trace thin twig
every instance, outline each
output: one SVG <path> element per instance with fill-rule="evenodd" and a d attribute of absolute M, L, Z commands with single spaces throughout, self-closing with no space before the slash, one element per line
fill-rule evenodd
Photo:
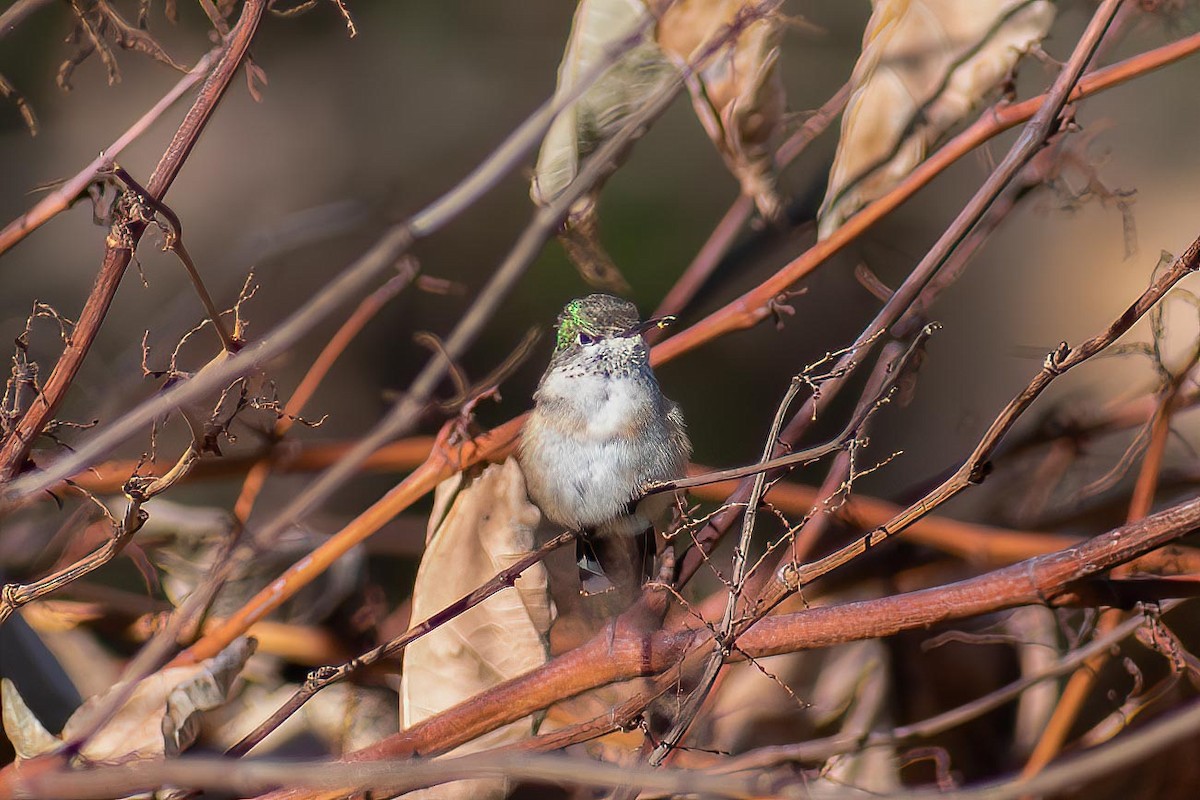
<path fill-rule="evenodd" d="M 271 435 L 272 442 L 280 442 L 286 435 L 340 355 L 363 328 L 390 300 L 411 283 L 417 272 L 416 260 L 409 260 L 401 265 L 400 272 L 362 300 L 322 350 L 291 395 L 276 423 Z M 233 511 L 235 519 L 243 526 L 248 520 L 257 498 L 274 463 L 273 459 L 266 457 L 257 460 L 247 473 Z"/>
<path fill-rule="evenodd" d="M 174 468 L 161 477 L 146 479 L 137 477 L 129 479 L 124 490 L 127 501 L 126 512 L 120 521 L 113 519 L 113 534 L 103 545 L 77 562 L 32 583 L 24 585 L 6 584 L 0 590 L 0 626 L 19 607 L 50 594 L 96 570 L 118 556 L 148 518 L 142 507 L 145 502 L 164 491 L 186 475 L 199 456 L 195 446 L 189 446 L 178 460 Z"/>
<path fill-rule="evenodd" d="M 1010 401 L 991 424 L 971 454 L 953 475 L 885 524 L 826 557 L 794 569 L 788 564 L 777 577 L 792 591 L 802 587 L 875 547 L 919 518 L 929 513 L 969 486 L 983 480 L 987 463 L 1006 433 L 1054 379 L 1103 351 L 1123 335 L 1182 279 L 1200 267 L 1200 239 L 1197 239 L 1179 259 L 1144 291 L 1140 297 L 1102 331 L 1073 348 L 1064 343 L 1046 357 L 1043 367 L 1022 391 Z"/>
<path fill-rule="evenodd" d="M 841 508 L 848 502 L 854 475 L 854 470 L 851 451 L 845 450 L 834 459 L 811 507 L 803 509 L 806 519 L 796 532 L 789 534 L 790 543 L 782 558 L 794 563 L 805 560 L 816 544 L 833 515 L 832 504 L 836 502 Z M 884 386 L 898 381 L 904 367 L 914 363 L 915 359 L 906 359 L 902 343 L 893 341 L 885 344 L 867 383 L 854 413 L 864 415 L 864 426 L 870 409 L 878 404 Z M 840 493 L 845 497 L 840 501 L 834 500 Z"/>
<path fill-rule="evenodd" d="M 166 234 L 165 248 L 173 252 L 183 265 L 194 288 L 221 342 L 223 349 L 228 353 L 236 352 L 240 344 L 228 330 L 183 241 L 182 224 L 178 216 L 172 209 L 141 186 L 126 170 L 114 163 L 113 172 L 116 177 L 135 193 L 138 202 L 149 206 L 152 210 L 166 218 L 171 228 L 171 232 Z"/>
<path fill-rule="evenodd" d="M 88 187 L 110 169 L 114 161 L 127 147 L 144 133 L 172 106 L 188 91 L 204 78 L 225 49 L 226 44 L 210 51 L 200 58 L 194 67 L 175 84 L 164 96 L 94 160 L 19 217 L 0 230 L 0 255 L 58 214 L 70 207 Z"/>

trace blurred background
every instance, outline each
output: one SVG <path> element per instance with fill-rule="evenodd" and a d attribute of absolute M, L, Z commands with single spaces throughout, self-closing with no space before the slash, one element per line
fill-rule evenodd
<path fill-rule="evenodd" d="M 263 287 L 246 309 L 250 337 L 263 333 L 368 247 L 385 225 L 417 210 L 466 174 L 551 92 L 574 6 L 567 2 L 425 4 L 357 2 L 352 9 L 360 34 L 352 40 L 331 3 L 293 20 L 267 17 L 252 52 L 270 80 L 258 104 L 238 79 L 166 199 L 184 221 L 188 246 L 221 306 L 230 306 L 250 270 Z M 956 463 L 1056 342 L 1089 336 L 1144 287 L 1162 249 L 1177 252 L 1189 243 L 1200 198 L 1200 154 L 1191 135 L 1200 109 L 1181 101 L 1200 73 L 1193 59 L 1088 100 L 1078 114 L 1091 142 L 1086 154 L 1109 189 L 1137 190 L 1132 212 L 1139 251 L 1126 258 L 1121 213 L 1096 201 L 1077 206 L 1047 190 L 1023 201 L 930 315 L 946 326 L 931 344 L 912 407 L 877 419 L 873 446 L 880 455 L 903 449 L 902 466 L 869 476 L 870 492 L 893 494 Z M 861 262 L 893 287 L 904 277 L 1011 143 L 1011 134 L 961 162 L 806 282 L 781 330 L 769 325 L 722 339 L 661 369 L 663 386 L 683 405 L 701 464 L 729 465 L 753 459 L 783 387 L 803 365 L 848 343 L 878 307 L 851 272 Z M 31 139 L 14 107 L 0 107 L 1 218 L 12 219 L 38 199 L 38 188 L 69 176 L 95 156 L 178 79 L 170 67 L 120 51 L 121 83 L 110 87 L 95 57 L 77 69 L 70 94 L 54 86 L 55 69 L 66 56 L 64 10 L 54 6 L 35 15 L 0 45 L 0 70 L 24 93 L 41 120 L 41 134 Z M 415 330 L 446 334 L 532 215 L 527 172 L 514 174 L 443 232 L 417 247 L 424 273 L 454 282 L 459 292 L 442 296 L 410 290 L 389 306 L 343 359 L 310 406 L 310 417 L 330 416 L 323 427 L 298 436 L 337 439 L 356 436 L 386 408 L 385 391 L 402 389 L 429 354 L 411 340 Z M 648 314 L 694 255 L 737 191 L 684 97 L 680 98 L 607 185 L 601 201 L 602 239 L 633 285 L 633 299 Z M 148 329 L 152 366 L 162 366 L 177 339 L 202 317 L 178 264 L 147 241 L 138 253 L 143 280 L 127 279 L 62 416 L 110 418 L 152 390 L 139 379 L 140 337 Z M 90 288 L 106 232 L 83 201 L 5 255 L 0 338 L 17 336 L 35 298 L 73 318 Z M 859 48 L 869 4 L 794 2 L 788 10 L 805 20 L 784 38 L 782 62 L 793 129 L 848 78 Z M 481 376 L 505 356 L 529 327 L 548 328 L 564 301 L 589 291 L 552 241 L 463 364 L 470 375 Z M 758 282 L 812 244 L 810 224 L 783 231 L 748 231 L 680 322 L 689 324 Z M 797 219 L 813 218 L 836 142 L 836 125 L 782 176 Z M 1038 410 L 1068 396 L 1084 397 L 1152 378 L 1144 359 L 1092 364 L 1053 391 Z M 152 11 L 151 30 L 181 64 L 206 50 L 208 23 L 196 5 L 183 3 L 177 26 Z M 481 406 L 480 421 L 489 426 L 526 408 L 551 344 L 544 336 L 537 352 L 503 388 L 503 402 Z M 1114 60 L 1192 31 L 1196 14 L 1138 21 L 1105 57 Z M 146 180 L 182 111 L 177 107 L 119 159 L 132 175 Z M 1093 7 L 1088 2 L 1064 2 L 1045 48 L 1064 59 Z M 283 390 L 293 385 L 336 323 L 331 321 L 270 370 Z M 366 477 L 337 496 L 329 509 L 354 512 L 390 482 Z M 1027 96 L 1049 84 L 1049 69 L 1031 58 L 1022 64 L 1019 86 Z M 35 340 L 45 361 L 56 343 L 52 325 L 42 322 Z M 288 497 L 293 479 L 278 477 L 267 490 Z M 193 356 L 193 369 L 208 355 L 205 342 Z M 133 441 L 125 455 L 142 453 L 147 443 Z"/>
<path fill-rule="evenodd" d="M 359 34 L 352 39 L 332 2 L 294 19 L 267 16 L 251 52 L 269 80 L 258 103 L 237 78 L 165 200 L 183 220 L 187 243 L 219 306 L 230 307 L 251 269 L 261 288 L 243 310 L 251 339 L 264 333 L 370 246 L 386 226 L 423 207 L 465 175 L 551 94 L 575 4 L 565 1 L 412 3 L 359 0 L 350 5 Z M 1133 190 L 1134 253 L 1120 209 L 1096 200 L 1082 204 L 1047 188 L 1022 201 L 930 314 L 944 326 L 932 341 L 910 406 L 887 409 L 875 419 L 868 459 L 904 454 L 855 486 L 860 492 L 904 503 L 959 464 L 1006 401 L 1029 380 L 1060 339 L 1075 343 L 1101 329 L 1146 287 L 1163 250 L 1178 254 L 1200 233 L 1200 104 L 1193 102 L 1200 60 L 1190 59 L 1089 99 L 1077 111 L 1085 133 L 1073 142 L 1109 189 Z M 1012 132 L 955 166 L 804 282 L 784 323 L 724 337 L 661 368 L 660 383 L 685 410 L 698 463 L 726 467 L 755 460 L 777 403 L 793 373 L 853 340 L 879 306 L 852 274 L 863 263 L 891 287 L 900 283 L 1013 142 Z M 417 330 L 446 335 L 533 215 L 526 170 L 511 174 L 481 202 L 415 250 L 424 273 L 453 283 L 446 295 L 409 288 L 385 309 L 339 362 L 305 413 L 326 423 L 292 434 L 306 441 L 357 439 L 377 420 L 430 356 L 412 337 Z M 0 40 L 0 70 L 25 96 L 39 117 L 41 133 L 31 138 L 14 106 L 0 103 L 0 220 L 7 222 L 37 201 L 42 187 L 76 173 L 179 79 L 170 67 L 120 51 L 121 82 L 111 87 L 95 57 L 78 67 L 69 94 L 54 85 L 70 10 L 55 3 Z M 698 250 L 739 191 L 683 96 L 640 142 L 601 195 L 602 236 L 644 313 L 650 313 Z M 151 367 L 162 368 L 179 337 L 203 316 L 181 268 L 150 232 L 137 253 L 141 276 L 131 270 L 59 418 L 104 424 L 154 392 L 158 384 L 141 378 L 141 338 L 147 330 Z M 106 229 L 82 201 L 0 258 L 0 343 L 18 336 L 35 299 L 75 317 L 100 263 Z M 689 325 L 766 278 L 814 242 L 812 224 L 836 144 L 835 124 L 781 178 L 796 223 L 784 230 L 748 229 L 678 324 Z M 870 4 L 792 1 L 786 11 L 804 20 L 786 34 L 781 60 L 793 130 L 847 80 L 858 54 Z M 462 363 L 469 376 L 482 377 L 509 354 L 528 328 L 547 330 L 565 301 L 590 291 L 552 241 Z M 1147 358 L 1098 358 L 1055 385 L 1024 420 L 1021 434 L 1060 408 L 1073 413 L 1151 390 L 1157 377 Z M 949 506 L 950 516 L 1010 525 L 1031 463 L 1016 458 L 998 463 L 996 476 Z M 1101 58 L 1111 62 L 1200 29 L 1195 4 L 1168 4 L 1172 12 L 1138 18 Z M 209 23 L 196 4 L 182 3 L 174 26 L 154 3 L 149 27 L 176 60 L 189 65 L 209 48 Z M 488 427 L 526 410 L 552 345 L 544 335 L 533 355 L 502 388 L 502 400 L 480 404 L 477 419 Z M 395 475 L 365 475 L 340 491 L 320 512 L 329 531 L 394 485 Z M 286 396 L 344 315 L 337 315 L 267 370 Z M 144 183 L 183 112 L 179 105 L 119 158 Z M 1064 0 L 1044 50 L 1065 60 L 1095 7 L 1091 2 Z M 1128 436 L 1096 442 L 1079 462 L 1075 488 L 1107 472 L 1130 441 Z M 171 491 L 171 500 L 229 508 L 240 482 L 193 482 Z M 1125 507 L 1089 499 L 1088 514 L 1072 516 L 1060 529 L 1091 532 L 1122 519 Z M 1185 472 L 1194 464 L 1195 420 L 1179 415 L 1167 462 Z M 255 511 L 264 519 L 308 482 L 309 476 L 275 475 Z M 1184 350 L 1197 334 L 1196 309 L 1178 302 L 1168 309 L 1169 340 Z M 1022 97 L 1039 93 L 1054 77 L 1047 64 L 1027 58 L 1016 83 Z M 59 345 L 54 325 L 41 321 L 31 351 L 47 372 Z M 811 435 L 814 443 L 839 430 L 857 392 L 851 390 Z M 377 583 L 411 571 L 410 559 L 371 561 Z M 197 341 L 183 353 L 182 368 L 198 368 L 211 354 L 211 341 Z M 129 441 L 117 455 L 136 458 L 149 447 L 146 438 Z M 1163 505 L 1194 488 L 1178 482 L 1158 494 Z M 160 446 L 171 453 L 186 431 L 169 428 Z M 795 478 L 818 483 L 826 468 L 820 464 Z M 1060 501 L 1075 510 L 1078 499 L 1066 491 Z"/>

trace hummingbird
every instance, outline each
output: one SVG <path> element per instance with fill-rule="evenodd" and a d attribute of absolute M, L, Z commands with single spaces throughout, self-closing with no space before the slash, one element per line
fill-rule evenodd
<path fill-rule="evenodd" d="M 645 575 L 643 566 L 634 567 L 635 558 L 613 558 L 613 551 L 636 552 L 635 542 L 666 522 L 673 498 L 666 493 L 642 496 L 642 486 L 683 476 L 691 449 L 680 407 L 663 394 L 649 362 L 649 349 L 641 334 L 674 321 L 669 317 L 641 321 L 635 304 L 606 294 L 594 294 L 569 302 L 558 317 L 554 352 L 534 394 L 535 406 L 525 426 L 518 454 L 530 497 L 550 522 L 580 533 L 576 541 L 583 595 L 602 593 L 616 588 L 604 569 L 608 567 L 621 584 L 636 576 L 638 588 Z"/>

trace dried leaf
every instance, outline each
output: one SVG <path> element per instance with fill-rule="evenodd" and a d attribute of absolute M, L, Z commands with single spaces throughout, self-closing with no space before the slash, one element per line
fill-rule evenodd
<path fill-rule="evenodd" d="M 181 72 L 186 72 L 187 68 L 175 61 L 151 35 L 139 25 L 130 25 L 120 13 L 105 0 L 92 0 L 88 2 L 72 0 L 71 6 L 75 16 L 75 25 L 67 40 L 68 44 L 76 45 L 74 51 L 60 66 L 57 77 L 58 85 L 65 91 L 71 90 L 71 78 L 75 68 L 94 53 L 98 54 L 105 67 L 110 86 L 120 81 L 120 71 L 109 43 L 109 39 L 123 49 L 139 52 Z M 174 7 L 172 2 L 165 10 L 173 22 Z M 144 16 L 139 14 L 139 21 L 144 23 Z"/>
<path fill-rule="evenodd" d="M 51 751 L 61 744 L 60 740 L 44 728 L 22 698 L 14 683 L 7 678 L 1 678 L 0 683 L 0 700 L 4 730 L 16 753 L 18 759 L 29 759 Z"/>
<path fill-rule="evenodd" d="M 772 144 L 783 120 L 786 100 L 781 74 L 777 67 L 784 22 L 781 15 L 775 14 L 756 20 L 744 28 L 730 46 L 724 47 L 689 84 L 694 109 L 700 121 L 742 187 L 743 194 L 753 198 L 762 216 L 776 221 L 783 212 L 775 179 Z M 754 3 L 749 0 L 683 0 L 672 5 L 664 14 L 658 26 L 657 39 L 664 51 L 682 65 L 700 55 L 711 40 Z"/>
<path fill-rule="evenodd" d="M 874 730 L 888 730 L 892 728 L 888 707 L 892 688 L 887 647 L 876 638 L 840 646 L 829 653 L 812 694 L 815 709 L 838 710 L 843 719 L 840 729 L 841 734 L 861 737 Z M 832 757 L 822 767 L 820 781 L 837 790 L 850 785 L 874 794 L 893 794 L 901 788 L 899 769 L 894 747 L 887 745 L 880 745 Z"/>
<path fill-rule="evenodd" d="M 1054 665 L 1060 656 L 1058 637 L 1058 621 L 1053 610 L 1042 606 L 1029 606 L 1016 609 L 1005 619 L 1004 626 L 1016 641 L 1022 678 L 1040 674 Z M 1013 737 L 1014 751 L 1025 756 L 1031 753 L 1050 718 L 1058 701 L 1059 688 L 1054 681 L 1044 681 L 1025 690 L 1017 701 L 1017 711 Z"/>
<path fill-rule="evenodd" d="M 483 690 L 541 665 L 548 657 L 546 635 L 553 617 L 545 567 L 539 564 L 527 570 L 516 582 L 514 591 L 502 591 L 408 646 L 404 655 L 402 685 L 403 723 L 406 728 Z M 515 458 L 491 466 L 465 484 L 430 538 L 417 575 L 412 602 L 413 620 L 424 620 L 526 555 L 535 545 L 534 532 L 541 514 L 527 499 L 524 478 Z M 417 793 L 420 797 L 503 797 L 508 790 L 504 780 L 462 781 Z M 530 716 L 479 738 L 453 751 L 460 754 L 527 738 L 536 732 L 538 721 Z"/>
<path fill-rule="evenodd" d="M 608 58 L 608 52 L 643 26 L 641 41 L 619 59 L 573 103 L 556 117 L 543 140 L 531 186 L 531 199 L 541 207 L 555 200 L 578 174 L 580 162 L 619 130 L 633 111 L 639 107 L 676 72 L 653 39 L 646 8 L 640 0 L 581 0 L 575 14 L 567 47 L 559 67 L 556 98 L 575 93 L 580 82 Z M 601 187 L 599 183 L 573 205 L 565 225 L 568 236 L 568 252 L 583 276 L 592 285 L 614 291 L 623 291 L 629 287 L 605 252 L 598 238 L 595 204 Z"/>
<path fill-rule="evenodd" d="M 241 638 L 215 657 L 195 665 L 164 670 L 141 682 L 129 698 L 103 727 L 86 741 L 78 755 L 86 762 L 111 764 L 178 754 L 191 745 L 197 735 L 200 713 L 224 705 L 233 685 L 254 648 L 254 640 Z M 4 728 L 20 758 L 27 759 L 46 753 L 75 738 L 90 726 L 92 711 L 105 703 L 108 696 L 124 689 L 125 683 L 116 684 L 107 693 L 87 700 L 68 720 L 59 738 L 49 734 L 33 716 L 12 683 L 6 679 L 1 682 Z"/>
<path fill-rule="evenodd" d="M 851 79 L 854 89 L 843 117 L 841 136 L 820 218 L 819 237 L 825 238 L 861 207 L 887 192 L 925 158 L 928 148 L 964 116 L 1008 74 L 1020 55 L 1043 38 L 1055 18 L 1054 5 L 1046 0 L 876 0 L 864 37 L 863 48 Z"/>
<path fill-rule="evenodd" d="M 177 606 L 208 576 L 231 534 L 233 521 L 229 513 L 223 509 L 184 505 L 158 498 L 150 508 L 151 514 L 135 540 L 160 572 L 161 582 L 168 599 Z M 311 530 L 297 527 L 284 531 L 264 554 L 240 565 L 219 592 L 212 608 L 213 615 L 225 616 L 239 608 L 288 566 L 309 553 L 329 537 Z M 309 624 L 323 620 L 359 585 L 363 576 L 365 553 L 362 548 L 355 548 L 278 610 L 272 617 L 295 624 Z"/>

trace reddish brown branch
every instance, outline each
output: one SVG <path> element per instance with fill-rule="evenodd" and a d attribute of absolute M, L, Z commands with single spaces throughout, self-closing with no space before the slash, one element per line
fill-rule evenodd
<path fill-rule="evenodd" d="M 1022 605 L 1054 603 L 1068 596 L 1074 582 L 1100 573 L 1179 538 L 1200 526 L 1200 497 L 1093 538 L 1076 547 L 1038 557 L 964 581 L 931 589 L 764 618 L 739 637 L 738 649 L 747 656 L 756 658 L 885 636 Z M 544 709 L 552 703 L 611 682 L 671 670 L 690 649 L 711 646 L 709 630 L 683 628 L 647 633 L 625 620 L 619 620 L 584 645 L 527 674 L 501 684 L 407 730 L 348 756 L 355 761 L 441 753 L 499 726 Z"/>
<path fill-rule="evenodd" d="M 414 278 L 417 267 L 415 261 L 410 261 L 401 266 L 400 273 L 363 299 L 322 350 L 286 404 L 272 432 L 273 443 L 278 443 L 286 435 L 333 365 L 350 343 L 373 317 Z M 249 470 L 234 506 L 234 517 L 242 526 L 247 521 L 274 463 L 270 457 L 257 460 Z"/>

